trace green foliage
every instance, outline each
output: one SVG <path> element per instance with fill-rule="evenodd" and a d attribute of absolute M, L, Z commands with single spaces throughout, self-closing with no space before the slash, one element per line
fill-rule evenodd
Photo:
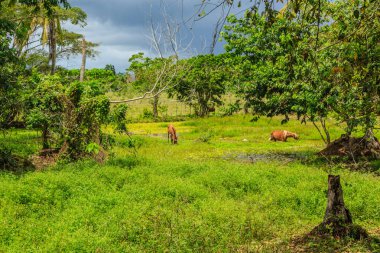
<path fill-rule="evenodd" d="M 12 150 L 6 147 L 2 146 L 0 146 L 0 167 L 1 165 L 2 169 L 9 168 L 13 168 L 18 166 L 17 161 L 14 157 L 12 153 Z"/>
<path fill-rule="evenodd" d="M 39 129 L 42 131 L 43 142 L 42 145 L 43 148 L 49 148 L 51 140 L 49 141 L 51 134 L 60 132 L 62 127 L 61 123 L 63 111 L 62 98 L 64 89 L 57 76 L 45 76 L 36 85 L 26 99 L 27 108 L 26 123 L 30 128 Z"/>
<path fill-rule="evenodd" d="M 154 117 L 153 112 L 147 108 L 144 108 L 142 116 L 143 119 L 153 119 Z"/>
<path fill-rule="evenodd" d="M 90 154 L 92 153 L 96 155 L 98 154 L 101 148 L 97 143 L 89 143 L 86 147 L 86 152 L 90 153 Z"/>
<path fill-rule="evenodd" d="M 136 80 L 132 83 L 134 88 L 140 92 L 148 93 L 154 98 L 152 99 L 153 117 L 156 119 L 158 116 L 159 96 L 163 89 L 172 86 L 179 67 L 176 57 L 162 58 L 158 58 L 152 59 L 148 57 L 144 57 L 144 53 L 139 53 L 132 56 L 129 60 L 130 66 L 127 70 L 131 76 L 132 73 Z"/>
<path fill-rule="evenodd" d="M 116 75 L 116 73 L 114 65 L 110 64 L 107 64 L 104 69 L 107 70 L 112 71 L 113 74 Z"/>
<path fill-rule="evenodd" d="M 126 87 L 125 78 L 121 75 L 115 75 L 112 70 L 106 69 L 102 69 L 94 68 L 86 70 L 86 75 L 85 73 L 84 81 L 97 83 L 98 86 L 101 92 L 104 93 L 110 91 L 119 91 Z M 58 71 L 58 74 L 65 80 L 69 83 L 74 81 L 79 80 L 80 70 L 76 69 L 68 70 L 63 69 Z"/>
<path fill-rule="evenodd" d="M 19 75 L 24 71 L 24 63 L 17 58 L 16 51 L 11 46 L 12 38 L 8 35 L 14 33 L 16 28 L 16 24 L 0 15 L 0 102 L 0 129 L 7 128 L 9 125 L 15 118 L 20 111 L 19 94 L 22 88 L 20 84 L 17 81 Z M 0 13 L 2 10 L 2 4 L 0 4 Z"/>
<path fill-rule="evenodd" d="M 230 116 L 240 111 L 241 109 L 240 105 L 240 101 L 238 100 L 234 103 L 229 103 L 229 104 L 225 106 L 227 107 L 222 108 L 223 114 L 223 116 Z"/>
<path fill-rule="evenodd" d="M 108 139 L 101 133 L 101 125 L 109 121 L 109 116 L 110 106 L 109 99 L 103 93 L 99 84 L 95 81 L 80 82 L 76 81 L 65 85 L 60 84 L 61 76 L 57 75 L 40 77 L 39 75 L 33 75 L 29 81 L 33 87 L 26 99 L 27 110 L 26 113 L 26 119 L 27 125 L 31 128 L 42 130 L 43 144 L 43 148 L 48 148 L 52 146 L 61 147 L 61 157 L 70 160 L 74 160 L 82 158 L 89 154 L 94 155 L 98 155 L 98 151 L 94 152 L 95 148 L 102 151 L 104 147 L 109 146 Z M 100 148 L 96 148 L 95 144 Z"/>
<path fill-rule="evenodd" d="M 206 131 L 197 139 L 202 142 L 209 143 L 212 138 L 215 134 L 211 131 Z"/>
<path fill-rule="evenodd" d="M 188 67 L 183 68 L 183 71 L 178 74 L 178 85 L 174 86 L 169 92 L 170 96 L 177 96 L 182 101 L 194 106 L 198 116 L 206 116 L 209 111 L 209 107 L 215 104 L 219 105 L 222 103 L 221 96 L 226 92 L 225 84 L 227 77 L 226 68 L 224 64 L 224 55 L 214 56 L 216 55 L 200 55 L 186 60 L 182 60 L 181 64 L 183 64 Z"/>
<path fill-rule="evenodd" d="M 87 146 L 91 143 L 95 143 L 101 147 L 101 125 L 107 121 L 109 116 L 110 106 L 109 99 L 105 96 L 101 94 L 95 82 L 82 83 L 78 82 L 74 82 L 67 88 L 66 92 L 67 96 L 63 102 L 65 110 L 63 116 L 63 146 L 62 155 L 69 160 L 76 160 L 85 156 Z"/>
<path fill-rule="evenodd" d="M 127 125 L 126 115 L 128 108 L 129 107 L 125 104 L 119 104 L 113 109 L 112 116 L 112 121 L 116 124 L 115 129 L 118 132 L 126 133 L 127 131 L 126 123 Z"/>
<path fill-rule="evenodd" d="M 366 130 L 371 130 L 376 122 L 376 115 L 380 109 L 375 105 L 379 100 L 379 88 L 374 84 L 378 82 L 379 45 L 375 41 L 379 39 L 379 34 L 373 31 L 379 30 L 379 23 L 374 21 L 373 17 L 376 11 L 375 3 L 370 1 L 360 1 L 350 2 L 342 0 L 333 2 L 321 1 L 319 7 L 313 2 L 307 1 L 298 4 L 294 2 L 287 4 L 278 12 L 267 8 L 262 14 L 258 14 L 257 9 L 253 8 L 242 18 L 230 16 L 223 36 L 227 42 L 226 50 L 234 56 L 229 59 L 229 63 L 234 65 L 236 85 L 239 92 L 248 103 L 256 115 L 264 115 L 270 117 L 277 115 L 285 115 L 285 122 L 289 119 L 288 115 L 297 114 L 298 118 L 304 122 L 308 119 L 314 123 L 320 121 L 327 139 L 329 134 L 325 126 L 325 120 L 328 115 L 333 115 L 338 121 L 346 124 L 346 133 L 350 134 L 362 127 Z"/>

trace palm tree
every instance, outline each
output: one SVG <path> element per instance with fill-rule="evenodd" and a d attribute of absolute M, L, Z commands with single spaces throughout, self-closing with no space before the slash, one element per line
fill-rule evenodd
<path fill-rule="evenodd" d="M 49 53 L 48 56 L 48 61 L 50 64 L 50 75 L 55 73 L 57 57 L 57 45 L 60 38 L 63 34 L 61 27 L 61 22 L 63 21 L 70 20 L 72 24 L 78 24 L 82 26 L 85 26 L 86 13 L 79 8 L 64 9 L 58 6 L 48 9 L 44 9 L 41 2 L 39 10 L 36 14 L 34 9 L 29 7 L 26 11 L 24 7 L 20 7 L 18 14 L 29 18 L 20 20 L 19 26 L 27 27 L 27 32 L 16 35 L 14 40 L 14 44 L 20 57 L 25 55 L 29 50 L 39 46 L 43 46 L 47 45 Z M 31 48 L 27 48 L 27 47 L 37 41 L 30 41 L 32 36 L 40 29 L 42 29 L 40 40 L 40 44 Z"/>

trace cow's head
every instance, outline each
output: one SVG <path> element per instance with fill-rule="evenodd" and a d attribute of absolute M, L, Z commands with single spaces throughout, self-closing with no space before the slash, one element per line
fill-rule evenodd
<path fill-rule="evenodd" d="M 295 134 L 294 135 L 294 139 L 298 140 L 299 139 L 299 135 Z"/>

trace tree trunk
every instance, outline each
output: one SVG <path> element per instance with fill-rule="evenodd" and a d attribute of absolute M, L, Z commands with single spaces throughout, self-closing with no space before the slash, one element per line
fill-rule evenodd
<path fill-rule="evenodd" d="M 326 120 L 322 120 L 321 118 L 321 124 L 326 136 L 326 141 L 328 146 L 331 142 L 331 140 L 329 132 L 326 125 Z"/>
<path fill-rule="evenodd" d="M 336 225 L 352 224 L 352 219 L 351 215 L 349 211 L 345 206 L 343 196 L 343 191 L 340 182 L 340 176 L 328 175 L 328 202 L 323 222 L 327 225 L 332 224 L 333 226 Z"/>
<path fill-rule="evenodd" d="M 82 43 L 82 60 L 80 72 L 80 82 L 83 82 L 84 78 L 86 62 L 86 42 L 84 37 L 83 36 Z"/>
<path fill-rule="evenodd" d="M 349 211 L 345 206 L 343 196 L 343 191 L 340 182 L 340 175 L 328 175 L 328 193 L 327 195 L 328 201 L 323 222 L 312 230 L 310 234 L 313 235 L 322 236 L 331 235 L 337 238 L 349 236 L 355 239 L 359 239 L 368 237 L 367 233 L 364 229 L 359 226 L 353 224 L 351 215 Z"/>
<path fill-rule="evenodd" d="M 159 100 L 159 96 L 157 95 L 158 96 L 154 96 L 152 106 L 153 104 L 153 113 L 154 119 L 157 119 L 158 117 L 158 108 Z"/>
<path fill-rule="evenodd" d="M 51 62 L 51 69 L 50 73 L 52 76 L 55 72 L 56 64 L 56 26 L 54 18 L 51 18 L 49 22 L 49 59 Z"/>
<path fill-rule="evenodd" d="M 374 156 L 378 159 L 380 158 L 380 144 L 378 140 L 375 136 L 372 129 L 367 129 L 365 134 L 364 137 L 365 141 L 366 139 L 366 143 L 367 149 L 369 149 Z"/>
<path fill-rule="evenodd" d="M 49 149 L 49 141 L 48 143 L 49 133 L 48 128 L 47 126 L 43 126 L 42 133 L 42 148 L 45 149 Z"/>

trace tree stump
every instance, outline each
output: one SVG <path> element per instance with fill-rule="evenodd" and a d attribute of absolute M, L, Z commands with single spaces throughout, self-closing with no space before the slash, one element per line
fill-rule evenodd
<path fill-rule="evenodd" d="M 353 224 L 351 215 L 349 211 L 345 206 L 343 196 L 343 191 L 340 182 L 340 175 L 328 175 L 328 201 L 323 222 L 312 230 L 310 234 L 313 235 L 317 235 L 321 236 L 326 235 L 331 235 L 335 237 L 346 237 L 348 236 L 357 239 L 367 238 L 368 236 L 367 232 L 359 226 Z"/>

